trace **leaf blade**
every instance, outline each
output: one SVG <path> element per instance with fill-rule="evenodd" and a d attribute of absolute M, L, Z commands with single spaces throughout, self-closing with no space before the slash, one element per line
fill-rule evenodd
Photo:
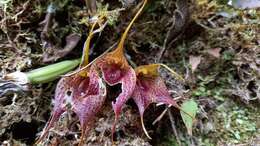
<path fill-rule="evenodd" d="M 187 101 L 186 101 L 181 105 L 181 109 L 182 109 L 180 113 L 181 113 L 181 116 L 186 127 L 189 135 L 192 135 L 192 128 L 195 117 L 198 110 L 198 106 L 196 102 L 192 99 Z M 189 115 L 185 114 L 187 113 L 191 114 Z"/>

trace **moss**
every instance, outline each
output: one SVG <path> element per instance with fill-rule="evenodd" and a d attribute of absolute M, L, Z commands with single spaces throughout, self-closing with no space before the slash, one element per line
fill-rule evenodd
<path fill-rule="evenodd" d="M 260 134 L 259 132 L 260 132 L 257 128 L 257 122 L 259 118 L 260 112 L 259 113 L 259 108 L 255 107 L 250 107 L 241 106 L 241 104 L 233 102 L 234 101 L 228 100 L 226 102 L 222 104 L 218 107 L 216 113 L 211 117 L 214 119 L 214 123 L 216 127 L 216 129 L 214 133 L 212 133 L 212 136 L 220 141 L 222 141 L 226 143 L 227 144 L 232 144 L 245 143 L 249 142 L 258 135 Z"/>

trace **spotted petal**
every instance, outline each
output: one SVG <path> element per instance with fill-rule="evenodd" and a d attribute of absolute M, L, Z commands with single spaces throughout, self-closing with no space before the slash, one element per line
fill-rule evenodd
<path fill-rule="evenodd" d="M 150 138 L 144 126 L 143 120 L 143 116 L 144 112 L 148 106 L 152 103 L 161 103 L 169 105 L 173 105 L 175 107 L 179 109 L 179 107 L 172 97 L 171 97 L 163 80 L 158 74 L 156 69 L 160 66 L 148 65 L 147 66 L 143 66 L 136 69 L 137 77 L 136 85 L 132 97 L 137 105 L 140 113 L 142 126 L 146 135 Z"/>
<path fill-rule="evenodd" d="M 55 92 L 54 105 L 53 111 L 51 117 L 47 123 L 40 137 L 37 141 L 36 144 L 41 142 L 45 137 L 48 133 L 49 130 L 54 126 L 55 122 L 57 122 L 62 114 L 66 111 L 66 104 L 69 100 L 70 97 L 67 95 L 67 91 L 68 91 L 70 87 L 69 87 L 71 80 L 71 78 L 61 78 L 57 85 Z"/>
<path fill-rule="evenodd" d="M 76 114 L 79 118 L 82 129 L 82 140 L 87 131 L 86 130 L 96 114 L 101 108 L 105 100 L 106 94 L 106 90 L 105 85 L 95 69 L 96 68 L 91 68 L 86 77 L 79 75 L 81 74 L 76 74 L 72 76 L 68 77 L 63 77 L 57 85 L 55 93 L 54 106 L 53 112 L 51 117 L 47 125 L 37 143 L 41 142 L 46 135 L 50 128 L 54 126 L 55 122 L 57 122 L 62 114 L 66 111 L 69 106 Z"/>
<path fill-rule="evenodd" d="M 79 84 L 77 89 L 74 91 L 72 101 L 72 110 L 76 113 L 79 118 L 82 130 L 80 145 L 82 144 L 84 136 L 85 136 L 89 127 L 93 121 L 97 112 L 101 109 L 106 97 L 106 89 L 105 85 L 102 80 L 99 76 L 96 70 L 92 68 L 90 71 L 89 76 L 89 82 L 87 87 L 87 85 L 84 81 L 84 80 Z"/>
<path fill-rule="evenodd" d="M 100 68 L 103 75 L 104 80 L 111 86 L 118 84 L 121 84 L 121 91 L 122 91 L 116 99 L 116 101 L 114 102 L 112 102 L 113 109 L 115 113 L 115 120 L 112 129 L 112 133 L 114 133 L 115 129 L 115 125 L 117 122 L 121 111 L 124 104 L 125 104 L 132 94 L 133 91 L 136 83 L 136 77 L 134 69 L 127 64 L 127 66 L 123 67 L 121 67 L 114 63 L 110 64 L 109 64 L 106 62 L 99 62 L 98 65 Z"/>

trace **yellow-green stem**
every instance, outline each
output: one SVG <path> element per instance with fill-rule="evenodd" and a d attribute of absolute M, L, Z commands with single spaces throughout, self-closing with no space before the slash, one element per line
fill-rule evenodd
<path fill-rule="evenodd" d="M 130 23 L 127 27 L 121 38 L 119 43 L 117 49 L 119 49 L 120 52 L 123 52 L 123 46 L 126 39 L 128 33 L 134 22 L 140 14 L 145 6 L 147 2 L 147 0 L 144 0 L 144 1 L 141 8 L 139 10 L 134 17 Z"/>

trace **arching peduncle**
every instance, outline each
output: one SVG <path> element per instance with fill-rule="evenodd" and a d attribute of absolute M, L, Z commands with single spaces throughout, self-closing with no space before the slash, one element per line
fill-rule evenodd
<path fill-rule="evenodd" d="M 147 0 L 144 0 L 144 1 L 141 7 L 132 20 L 129 25 L 128 25 L 121 38 L 117 48 L 116 50 L 122 53 L 123 53 L 124 49 L 124 47 L 123 49 L 124 43 L 126 39 L 128 33 L 133 24 L 137 18 L 141 13 L 147 2 Z"/>

